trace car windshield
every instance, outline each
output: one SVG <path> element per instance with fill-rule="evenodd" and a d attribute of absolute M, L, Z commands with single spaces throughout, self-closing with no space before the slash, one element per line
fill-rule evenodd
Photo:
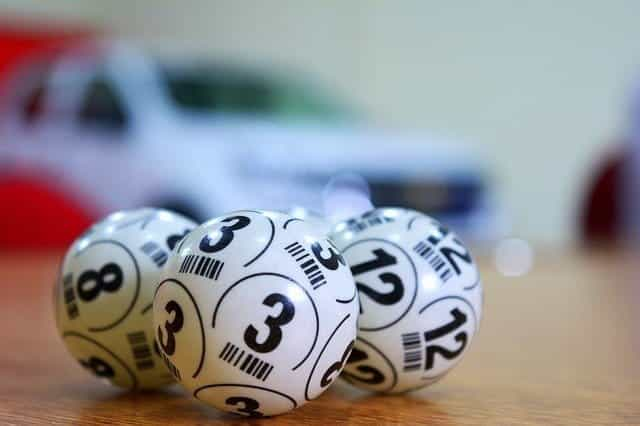
<path fill-rule="evenodd" d="M 214 112 L 262 116 L 270 118 L 328 120 L 333 121 L 346 121 L 351 115 L 347 109 L 332 100 L 323 92 L 311 85 L 304 85 L 290 81 L 284 78 L 279 79 L 257 73 L 211 67 L 193 66 L 195 67 L 164 67 L 163 72 L 171 99 L 177 107 L 194 112 L 210 113 Z"/>

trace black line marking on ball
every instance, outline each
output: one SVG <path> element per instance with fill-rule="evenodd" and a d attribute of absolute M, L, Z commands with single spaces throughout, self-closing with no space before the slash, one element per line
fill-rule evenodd
<path fill-rule="evenodd" d="M 415 221 L 421 217 L 419 216 L 413 216 L 408 222 L 407 226 L 407 230 L 411 230 L 412 227 Z"/>
<path fill-rule="evenodd" d="M 152 309 L 153 305 L 153 303 L 149 303 L 140 311 L 141 315 L 145 315 L 147 313 Z"/>
<path fill-rule="evenodd" d="M 418 285 L 418 276 L 416 266 L 408 253 L 397 244 L 388 240 L 379 238 L 370 238 L 366 239 L 360 240 L 349 245 L 341 252 L 345 255 L 347 250 L 359 244 L 372 241 L 390 244 L 400 251 L 408 260 L 413 272 L 414 284 L 414 291 L 410 303 L 402 314 L 396 319 L 390 323 L 382 326 L 369 328 L 359 327 L 359 330 L 364 331 L 379 331 L 391 327 L 400 321 L 409 311 L 412 307 L 417 297 Z"/>
<path fill-rule="evenodd" d="M 347 314 L 338 324 L 332 332 L 327 340 L 323 346 L 313 366 L 309 376 L 306 383 L 305 390 L 305 398 L 308 402 L 312 400 L 308 395 L 310 383 L 318 363 L 324 352 L 326 348 L 336 333 L 345 322 L 350 318 L 351 314 Z"/>
<path fill-rule="evenodd" d="M 463 287 L 463 290 L 469 291 L 474 289 L 478 286 L 480 282 L 480 279 L 479 276 L 475 283 L 469 286 L 465 287 Z"/>
<path fill-rule="evenodd" d="M 293 218 L 286 220 L 282 228 L 286 230 L 288 226 L 291 222 L 299 221 L 304 222 L 304 220 L 299 218 Z"/>
<path fill-rule="evenodd" d="M 132 219 L 128 221 L 115 226 L 115 229 L 119 231 L 140 222 L 143 222 L 140 229 L 144 229 L 148 223 L 152 221 L 156 217 L 156 212 L 151 212 L 138 218 Z"/>
<path fill-rule="evenodd" d="M 174 380 L 181 381 L 182 381 L 182 376 L 180 371 L 173 363 L 164 352 L 160 352 L 160 356 L 164 363 L 167 369 L 171 373 L 169 374 L 173 376 Z"/>
<path fill-rule="evenodd" d="M 397 382 L 397 373 L 393 365 L 393 364 L 383 352 L 370 342 L 365 339 L 358 336 L 355 340 L 362 342 L 366 346 L 370 347 L 374 351 L 386 362 L 392 374 L 392 382 L 390 386 L 384 389 L 380 390 L 380 392 L 388 392 L 396 386 Z M 356 376 L 347 372 L 347 375 L 341 375 L 340 377 L 350 383 L 359 382 L 357 379 L 353 379 L 348 376 L 356 377 Z M 353 346 L 356 348 L 356 345 Z"/>
<path fill-rule="evenodd" d="M 337 304 L 338 303 L 347 304 L 352 302 L 357 296 L 357 288 L 354 288 L 354 294 L 348 299 L 336 299 Z"/>
<path fill-rule="evenodd" d="M 192 378 L 196 378 L 203 368 L 206 351 L 206 343 L 203 323 L 200 311 L 196 302 L 194 298 L 187 288 L 179 281 L 175 279 L 169 278 L 161 282 L 156 289 L 154 295 L 154 299 L 162 286 L 166 283 L 173 283 L 179 285 L 186 292 L 190 299 L 196 311 L 197 316 L 200 327 L 202 344 L 202 352 L 200 358 L 199 364 L 192 376 Z"/>
<path fill-rule="evenodd" d="M 246 209 L 242 209 L 244 210 L 236 210 L 228 213 L 224 216 L 229 216 L 233 215 L 237 213 L 249 212 L 261 215 L 264 215 L 264 212 L 256 210 Z"/>
<path fill-rule="evenodd" d="M 275 234 L 275 226 L 273 220 L 267 216 L 262 213 L 259 214 L 261 214 L 268 220 L 271 228 L 271 234 L 269 240 L 264 248 L 252 259 L 242 266 L 247 267 L 253 263 L 261 257 L 267 250 L 273 241 Z"/>
<path fill-rule="evenodd" d="M 271 389 L 259 386 L 251 385 L 239 384 L 227 383 L 218 384 L 206 385 L 196 389 L 193 394 L 194 397 L 198 399 L 198 393 L 204 390 L 209 388 L 224 387 L 237 387 L 253 389 L 257 389 L 271 393 L 276 394 L 283 397 L 292 403 L 294 409 L 297 407 L 297 403 L 295 399 L 281 392 Z"/>
<path fill-rule="evenodd" d="M 261 359 L 257 356 L 249 353 L 230 342 L 227 343 L 217 358 L 221 359 L 234 367 L 237 366 L 243 372 L 264 382 L 268 377 L 274 368 L 273 365 Z"/>
<path fill-rule="evenodd" d="M 153 212 L 147 216 L 141 225 L 141 228 L 139 228 L 143 230 L 158 216 L 158 212 Z"/>
<path fill-rule="evenodd" d="M 266 272 L 264 273 L 258 273 L 245 276 L 228 287 L 220 297 L 214 311 L 211 324 L 214 329 L 216 325 L 216 318 L 218 310 L 227 294 L 236 286 L 249 279 L 261 276 L 274 276 L 285 279 L 299 287 L 305 294 L 311 303 L 314 311 L 316 323 L 314 338 L 312 345 L 308 352 L 300 362 L 291 369 L 294 371 L 306 362 L 306 361 L 311 354 L 317 342 L 319 331 L 319 317 L 316 305 L 313 299 L 307 290 L 303 286 L 293 279 L 287 276 L 276 273 Z"/>
<path fill-rule="evenodd" d="M 109 349 L 100 343 L 93 339 L 89 337 L 76 332 L 64 332 L 62 335 L 63 339 L 70 337 L 74 337 L 82 339 L 91 343 L 97 346 L 106 352 L 114 358 L 123 368 L 130 376 L 132 380 L 132 390 L 136 390 L 138 387 L 138 383 L 137 378 L 131 369 L 127 365 L 125 362 Z"/>
<path fill-rule="evenodd" d="M 76 253 L 73 257 L 77 257 L 89 248 L 101 244 L 113 244 L 123 249 L 130 257 L 134 265 L 136 278 L 135 283 L 134 297 L 124 314 L 114 322 L 100 327 L 89 327 L 87 331 L 96 332 L 101 332 L 113 328 L 122 322 L 131 312 L 138 299 L 140 290 L 140 270 L 136 259 L 133 253 L 123 244 L 114 240 L 96 240 L 88 245 L 84 248 Z"/>
<path fill-rule="evenodd" d="M 190 234 L 190 232 L 189 232 L 182 238 L 175 249 L 175 253 L 180 253 L 181 250 L 186 241 Z"/>
<path fill-rule="evenodd" d="M 425 215 L 416 215 L 411 218 L 408 222 L 407 226 L 407 230 L 411 230 L 415 221 L 419 219 L 424 219 L 429 221 L 431 225 L 436 226 L 443 226 L 438 221 Z"/>

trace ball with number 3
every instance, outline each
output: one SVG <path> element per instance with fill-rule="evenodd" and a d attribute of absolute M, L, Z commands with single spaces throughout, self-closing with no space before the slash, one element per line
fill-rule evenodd
<path fill-rule="evenodd" d="M 478 329 L 482 306 L 482 287 L 478 271 L 468 250 L 456 236 L 433 219 L 417 211 L 397 208 L 378 208 L 336 224 L 330 235 L 349 264 L 357 286 L 360 302 L 360 314 L 358 336 L 342 376 L 347 381 L 359 387 L 379 392 L 394 393 L 417 389 L 436 382 L 457 364 L 469 346 Z"/>
<path fill-rule="evenodd" d="M 130 389 L 143 389 L 154 388 L 173 382 L 154 343 L 151 304 L 155 288 L 170 252 L 184 235 L 197 225 L 191 221 L 170 211 L 145 208 L 136 210 L 116 212 L 91 227 L 71 245 L 64 259 L 55 292 L 56 322 L 65 345 L 80 364 L 95 375 L 118 386 Z"/>
<path fill-rule="evenodd" d="M 223 410 L 246 416 L 259 417 L 283 413 L 300 406 L 320 395 L 340 374 L 351 352 L 356 336 L 358 304 L 354 282 L 349 268 L 339 251 L 317 226 L 283 213 L 247 210 L 234 212 L 208 221 L 191 232 L 179 245 L 169 260 L 163 278 L 157 288 L 153 304 L 153 315 L 158 346 L 170 371 L 197 399 Z"/>

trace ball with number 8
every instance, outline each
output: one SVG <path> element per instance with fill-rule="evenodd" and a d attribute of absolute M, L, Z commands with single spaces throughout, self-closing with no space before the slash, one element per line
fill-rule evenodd
<path fill-rule="evenodd" d="M 151 304 L 155 288 L 170 252 L 186 233 L 197 226 L 191 221 L 170 211 L 146 208 L 137 210 L 116 212 L 91 227 L 71 245 L 63 261 L 59 280 L 55 289 L 55 308 L 57 327 L 68 350 L 85 368 L 97 376 L 118 386 L 134 390 L 154 388 L 173 382 L 154 344 Z"/>
<path fill-rule="evenodd" d="M 360 310 L 358 337 L 342 376 L 347 381 L 359 387 L 379 392 L 394 393 L 417 389 L 436 382 L 458 363 L 477 331 L 482 310 L 482 287 L 477 269 L 467 249 L 455 235 L 433 219 L 417 211 L 397 208 L 377 208 L 343 221 L 335 225 L 330 235 L 349 264 L 359 292 Z"/>
<path fill-rule="evenodd" d="M 253 417 L 268 416 L 287 412 L 319 396 L 340 374 L 350 354 L 356 335 L 358 308 L 355 285 L 349 268 L 339 251 L 317 226 L 283 213 L 247 210 L 234 212 L 208 221 L 191 232 L 179 245 L 167 264 L 164 277 L 157 288 L 153 304 L 153 315 L 158 345 L 169 370 L 196 398 L 222 410 Z"/>

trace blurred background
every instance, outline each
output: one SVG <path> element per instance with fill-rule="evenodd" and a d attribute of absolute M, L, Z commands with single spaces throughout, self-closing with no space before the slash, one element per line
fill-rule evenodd
<path fill-rule="evenodd" d="M 151 205 L 168 207 L 200 219 L 239 207 L 322 210 L 322 188 L 336 173 L 353 172 L 365 177 L 377 205 L 408 205 L 436 216 L 471 241 L 491 244 L 502 241 L 498 252 L 528 251 L 528 244 L 551 246 L 620 239 L 624 235 L 638 235 L 640 154 L 634 136 L 640 104 L 634 99 L 640 68 L 639 25 L 640 3 L 629 1 L 541 1 L 522 3 L 495 0 L 466 5 L 423 1 L 181 1 L 0 1 L 0 204 L 3 214 L 0 243 L 3 248 L 65 245 L 91 221 L 114 209 Z"/>

